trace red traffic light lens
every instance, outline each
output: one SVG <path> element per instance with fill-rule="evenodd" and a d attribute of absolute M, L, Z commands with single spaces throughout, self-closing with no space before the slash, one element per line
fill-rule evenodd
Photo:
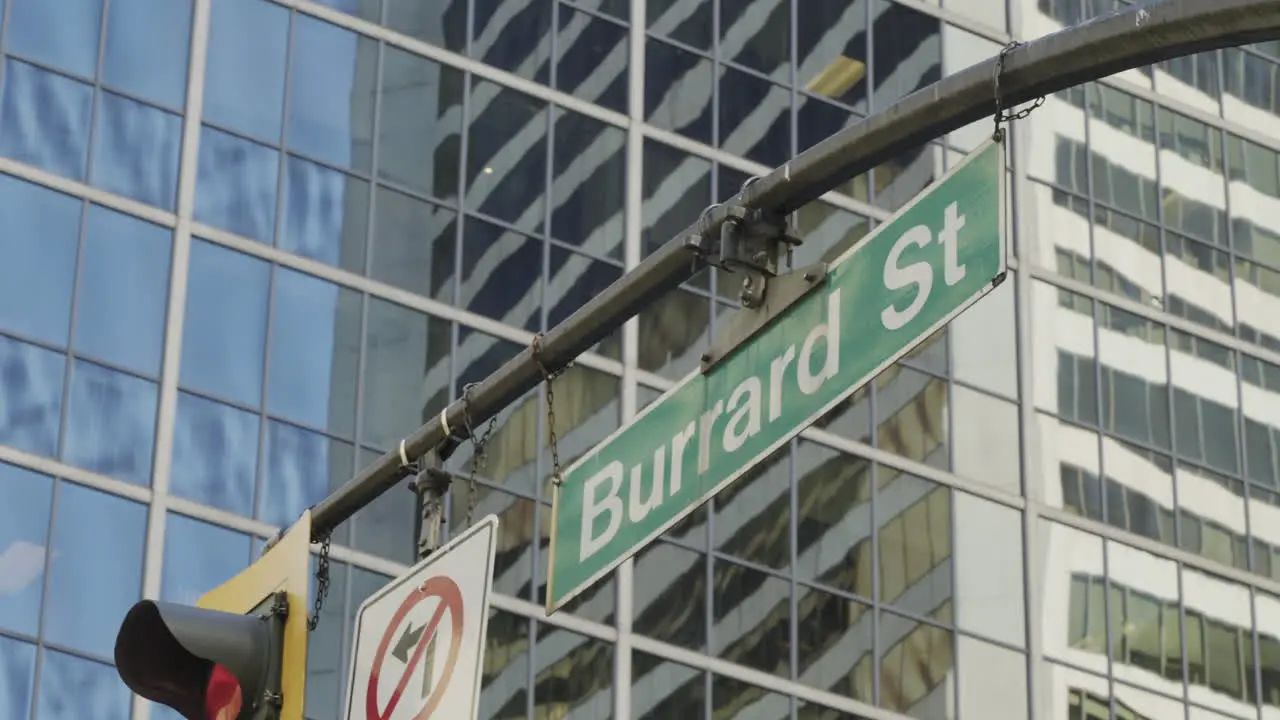
<path fill-rule="evenodd" d="M 243 701 L 242 693 L 239 682 L 233 674 L 221 665 L 214 665 L 206 687 L 205 698 L 205 712 L 206 720 L 235 720 L 239 715 Z"/>

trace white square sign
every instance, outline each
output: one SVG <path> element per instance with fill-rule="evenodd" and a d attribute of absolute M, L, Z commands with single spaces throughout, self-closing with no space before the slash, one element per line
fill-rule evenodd
<path fill-rule="evenodd" d="M 498 525 L 497 515 L 488 515 L 367 599 L 360 607 L 356 616 L 355 639 L 347 696 L 346 720 L 419 720 L 473 718 L 477 715 Z"/>

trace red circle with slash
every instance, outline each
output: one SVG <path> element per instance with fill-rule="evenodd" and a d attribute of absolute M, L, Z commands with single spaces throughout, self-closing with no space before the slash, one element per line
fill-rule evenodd
<path fill-rule="evenodd" d="M 449 651 L 446 657 L 440 682 L 431 693 L 421 711 L 413 716 L 413 720 L 426 720 L 442 701 L 460 652 L 464 613 L 461 591 L 455 582 L 447 576 L 438 576 L 429 579 L 407 596 L 392 618 L 376 652 L 366 695 L 366 720 L 389 720 L 403 695 L 411 675 L 421 661 L 429 642 L 435 635 L 446 612 L 450 615 L 452 633 Z M 424 629 L 404 670 L 384 708 L 380 710 L 377 695 L 383 664 L 397 630 L 409 612 L 420 603 L 432 597 L 440 599 L 440 603 L 431 619 Z"/>

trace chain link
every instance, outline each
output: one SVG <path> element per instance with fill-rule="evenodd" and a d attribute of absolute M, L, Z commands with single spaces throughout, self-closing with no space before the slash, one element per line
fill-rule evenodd
<path fill-rule="evenodd" d="M 321 547 L 317 563 L 316 580 L 316 594 L 313 613 L 308 622 L 308 628 L 311 632 L 315 631 L 320 621 L 321 611 L 329 590 L 330 582 L 330 553 L 331 535 L 326 535 L 321 542 Z"/>
<path fill-rule="evenodd" d="M 478 488 L 477 475 L 481 469 L 487 467 L 487 455 L 488 443 L 496 427 L 497 415 L 491 417 L 483 434 L 477 439 L 473 429 L 470 412 L 471 404 L 471 394 L 474 384 L 469 384 L 464 389 L 464 421 L 468 434 L 472 441 L 473 447 L 470 467 L 467 509 L 465 519 L 465 527 L 471 526 L 478 499 Z"/>
<path fill-rule="evenodd" d="M 540 332 L 533 337 L 532 346 L 532 356 L 544 378 L 547 390 L 547 415 L 548 431 L 553 463 L 552 483 L 559 488 L 562 482 L 562 471 L 558 448 L 558 440 L 556 432 L 555 403 L 553 381 L 554 375 L 547 370 L 541 359 L 542 339 Z"/>
<path fill-rule="evenodd" d="M 1041 106 L 1045 99 L 1043 95 L 1038 97 L 1028 106 L 1014 113 L 1002 107 L 1003 100 L 1000 85 L 1000 81 L 1008 54 L 1024 43 L 1016 41 L 1011 41 L 1003 47 L 997 58 L 994 74 L 994 95 L 996 110 L 994 117 L 994 126 L 993 138 L 1000 143 L 1004 138 L 1002 123 L 1027 118 L 1033 111 Z"/>

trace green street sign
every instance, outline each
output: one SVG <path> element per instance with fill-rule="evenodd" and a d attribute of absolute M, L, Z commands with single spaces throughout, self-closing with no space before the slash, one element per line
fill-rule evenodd
<path fill-rule="evenodd" d="M 832 264 L 822 284 L 790 307 L 706 373 L 695 371 L 565 471 L 554 495 L 546 606 L 549 615 L 607 574 L 952 320 L 1003 281 L 1006 270 L 1004 231 L 1004 145 L 990 140 Z"/>

